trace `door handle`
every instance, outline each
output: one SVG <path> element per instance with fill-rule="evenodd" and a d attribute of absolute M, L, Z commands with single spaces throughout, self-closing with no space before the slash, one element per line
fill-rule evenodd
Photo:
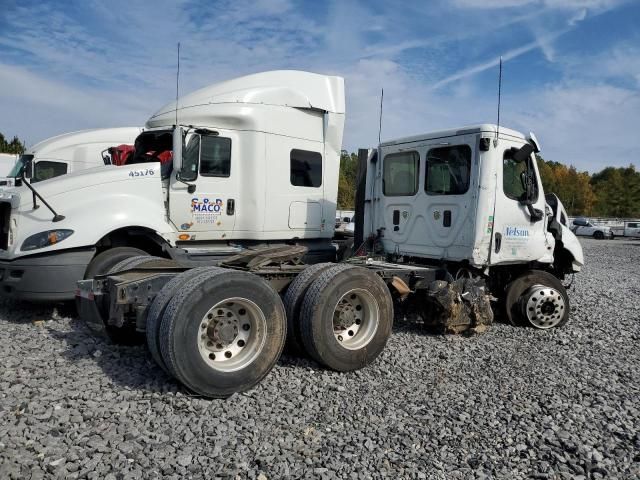
<path fill-rule="evenodd" d="M 227 209 L 226 211 L 228 216 L 230 216 L 234 215 L 235 211 L 235 203 L 234 199 L 228 199 L 227 204 Z"/>
<path fill-rule="evenodd" d="M 452 216 L 451 211 L 452 210 L 445 210 L 443 216 L 443 226 L 446 227 L 451 227 Z"/>
<path fill-rule="evenodd" d="M 502 237 L 501 233 L 496 233 L 495 236 L 495 253 L 499 253 L 499 252 L 501 248 L 501 241 Z"/>

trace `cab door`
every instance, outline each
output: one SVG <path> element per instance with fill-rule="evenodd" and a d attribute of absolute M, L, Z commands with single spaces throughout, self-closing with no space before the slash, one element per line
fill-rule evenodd
<path fill-rule="evenodd" d="M 547 218 L 545 211 L 546 204 L 534 156 L 530 155 L 525 161 L 519 162 L 514 159 L 514 153 L 522 147 L 524 143 L 500 139 L 497 150 L 502 159 L 502 168 L 498 168 L 496 179 L 496 197 L 493 224 L 493 236 L 490 254 L 490 264 L 496 264 L 540 260 L 553 254 L 553 245 L 548 237 L 546 228 Z M 533 198 L 531 207 L 543 213 L 542 219 L 534 221 L 528 208 L 523 202 L 527 196 L 526 182 L 531 182 Z"/>
<path fill-rule="evenodd" d="M 237 208 L 236 201 L 239 175 L 234 161 L 239 155 L 239 140 L 236 132 L 222 131 L 216 132 L 196 131 L 187 133 L 184 144 L 182 156 L 182 170 L 172 173 L 169 192 L 169 212 L 171 221 L 180 233 L 180 239 L 195 240 L 221 239 L 230 236 L 234 229 Z M 188 189 L 196 187 L 191 194 Z"/>
<path fill-rule="evenodd" d="M 429 140 L 401 151 L 382 150 L 382 195 L 380 203 L 380 211 L 383 217 L 379 223 L 384 225 L 384 242 L 386 251 L 435 258 L 446 258 L 452 260 L 462 260 L 470 257 L 474 239 L 475 189 L 477 164 L 475 150 L 476 136 L 468 135 L 436 140 Z"/>
<path fill-rule="evenodd" d="M 424 195 L 426 229 L 424 235 L 437 257 L 455 260 L 463 260 L 471 257 L 475 228 L 475 219 L 477 191 L 476 189 L 478 165 L 475 134 L 453 138 L 444 144 L 431 142 L 427 147 L 425 155 L 425 166 L 423 195 Z"/>

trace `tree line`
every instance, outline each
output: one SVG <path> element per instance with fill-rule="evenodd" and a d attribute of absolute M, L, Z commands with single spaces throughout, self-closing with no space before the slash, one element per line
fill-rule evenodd
<path fill-rule="evenodd" d="M 571 165 L 567 166 L 558 162 L 550 161 L 545 161 L 542 157 L 538 157 L 538 166 L 545 192 L 552 192 L 558 195 L 569 215 L 574 216 L 588 216 L 622 218 L 640 218 L 640 174 L 632 163 L 627 167 L 607 167 L 597 173 L 591 174 L 585 171 L 581 172 Z"/>
<path fill-rule="evenodd" d="M 587 216 L 623 218 L 640 218 L 640 174 L 632 164 L 627 167 L 607 167 L 594 175 L 584 171 L 579 171 L 572 165 L 568 166 L 558 162 L 546 160 L 537 155 L 539 169 L 545 193 L 556 193 L 570 216 Z M 343 151 L 341 157 L 337 204 L 339 209 L 354 209 L 355 198 L 357 167 L 357 154 Z"/>
<path fill-rule="evenodd" d="M 25 143 L 16 136 L 14 136 L 12 140 L 8 141 L 4 135 L 0 132 L 0 153 L 16 154 L 18 155 L 23 154 L 26 148 Z"/>

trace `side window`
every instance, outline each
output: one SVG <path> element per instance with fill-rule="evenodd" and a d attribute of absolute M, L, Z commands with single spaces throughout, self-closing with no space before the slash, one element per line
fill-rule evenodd
<path fill-rule="evenodd" d="M 460 195 L 467 192 L 470 184 L 471 162 L 472 151 L 469 145 L 458 145 L 456 146 L 439 147 L 429 150 L 427 154 L 426 165 L 425 190 L 427 194 L 434 195 Z"/>
<path fill-rule="evenodd" d="M 56 177 L 67 173 L 68 165 L 62 162 L 46 161 L 40 161 L 35 164 L 34 169 L 33 177 L 32 181 L 35 182 L 41 181 Z"/>
<path fill-rule="evenodd" d="M 290 182 L 293 186 L 306 187 L 320 187 L 322 184 L 322 155 L 317 152 L 296 149 L 292 149 L 290 155 Z"/>
<path fill-rule="evenodd" d="M 416 194 L 418 189 L 419 169 L 419 156 L 418 152 L 413 151 L 388 154 L 384 157 L 383 174 L 383 193 L 387 196 L 412 196 Z"/>
<path fill-rule="evenodd" d="M 531 183 L 533 190 L 533 201 L 537 200 L 538 195 L 537 188 L 537 183 L 534 168 L 530 156 L 526 161 L 516 162 L 512 157 L 516 149 L 510 149 L 505 151 L 503 159 L 503 190 L 506 196 L 512 199 L 520 201 L 526 199 L 527 195 L 527 183 Z"/>
<path fill-rule="evenodd" d="M 230 177 L 231 161 L 231 138 L 212 136 L 201 136 L 201 142 L 200 165 L 200 172 L 203 176 Z"/>

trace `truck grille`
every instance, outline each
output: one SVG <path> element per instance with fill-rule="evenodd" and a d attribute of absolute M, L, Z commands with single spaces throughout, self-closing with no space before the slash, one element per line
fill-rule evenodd
<path fill-rule="evenodd" d="M 0 202 L 0 250 L 7 250 L 9 242 L 10 223 L 11 217 L 11 204 L 6 202 Z"/>

